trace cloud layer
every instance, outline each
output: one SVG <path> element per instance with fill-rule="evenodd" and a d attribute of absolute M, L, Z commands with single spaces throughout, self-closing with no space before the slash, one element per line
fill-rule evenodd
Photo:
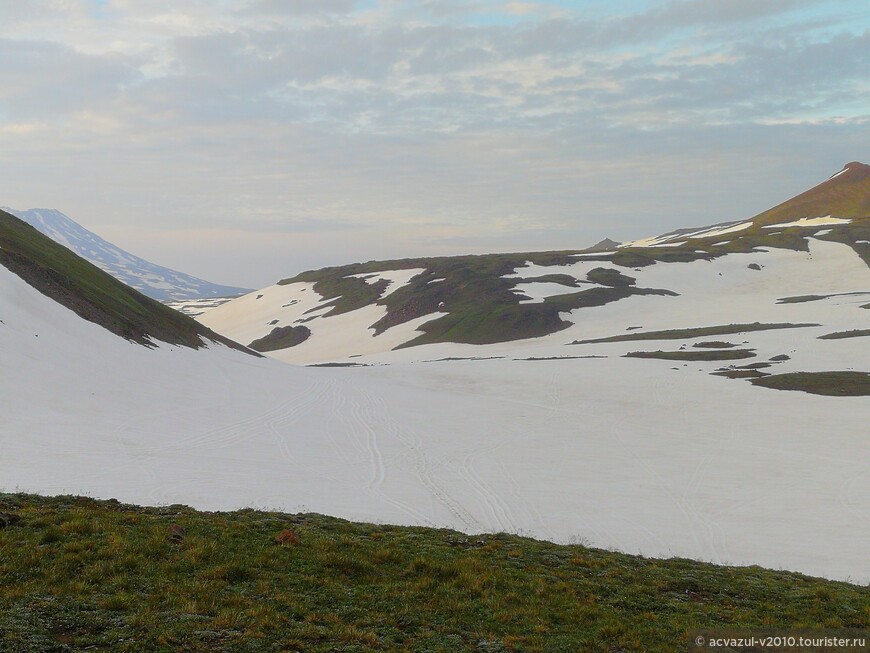
<path fill-rule="evenodd" d="M 854 147 L 868 136 L 870 22 L 860 2 L 820 0 L 728 1 L 525 2 L 424 0 L 218 1 L 36 0 L 0 4 L 0 200 L 19 208 L 50 204 L 141 255 L 221 281 L 259 286 L 307 267 L 379 257 L 574 246 L 578 248 L 607 236 L 626 239 L 673 228 L 750 216 L 834 172 L 846 161 L 868 157 Z"/>

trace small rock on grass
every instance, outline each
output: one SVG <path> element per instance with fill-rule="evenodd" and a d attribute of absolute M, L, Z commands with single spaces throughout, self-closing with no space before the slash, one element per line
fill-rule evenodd
<path fill-rule="evenodd" d="M 15 523 L 19 522 L 21 518 L 18 515 L 11 513 L 0 512 L 0 528 L 4 528 L 15 524 Z"/>
<path fill-rule="evenodd" d="M 300 545 L 301 541 L 297 534 L 291 530 L 285 529 L 275 537 L 275 544 L 285 546 L 289 545 L 296 546 Z"/>
<path fill-rule="evenodd" d="M 167 540 L 174 544 L 179 544 L 183 542 L 185 534 L 185 529 L 177 524 L 173 524 L 169 526 L 168 531 Z"/>

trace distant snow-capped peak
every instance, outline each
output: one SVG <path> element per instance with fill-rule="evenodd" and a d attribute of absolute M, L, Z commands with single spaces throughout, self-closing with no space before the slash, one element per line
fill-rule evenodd
<path fill-rule="evenodd" d="M 39 208 L 20 210 L 2 207 L 6 211 L 30 224 L 42 233 L 68 248 L 111 275 L 149 297 L 163 301 L 235 296 L 245 293 L 249 289 L 219 285 L 181 272 L 157 265 L 129 253 L 88 230 L 58 210 Z"/>

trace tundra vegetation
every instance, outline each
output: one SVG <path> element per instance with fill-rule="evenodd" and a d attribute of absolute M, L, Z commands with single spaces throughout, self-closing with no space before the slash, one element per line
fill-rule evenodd
<path fill-rule="evenodd" d="M 17 517 L 0 529 L 0 645 L 2 651 L 294 651 L 606 651 L 646 652 L 686 650 L 689 633 L 696 628 L 867 628 L 870 624 L 870 588 L 755 567 L 727 567 L 682 559 L 656 560 L 575 545 L 559 545 L 507 534 L 473 536 L 447 530 L 354 523 L 315 514 L 288 514 L 247 510 L 223 513 L 198 512 L 183 506 L 148 508 L 83 498 L 0 494 L 0 513 Z"/>

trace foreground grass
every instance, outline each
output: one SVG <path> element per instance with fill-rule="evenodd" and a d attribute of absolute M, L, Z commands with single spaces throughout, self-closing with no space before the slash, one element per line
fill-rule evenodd
<path fill-rule="evenodd" d="M 832 628 L 866 628 L 870 622 L 870 589 L 759 568 L 728 568 L 684 560 L 652 560 L 577 546 L 562 546 L 508 535 L 466 536 L 452 531 L 357 524 L 317 515 L 289 515 L 263 512 L 205 513 L 178 506 L 154 509 L 69 497 L 44 498 L 27 495 L 0 495 L 0 511 L 16 513 L 22 520 L 0 531 L 0 651 L 13 651 L 523 651 L 684 651 L 689 630 L 722 626 Z M 292 528 L 300 543 L 275 544 L 275 536 Z"/>

